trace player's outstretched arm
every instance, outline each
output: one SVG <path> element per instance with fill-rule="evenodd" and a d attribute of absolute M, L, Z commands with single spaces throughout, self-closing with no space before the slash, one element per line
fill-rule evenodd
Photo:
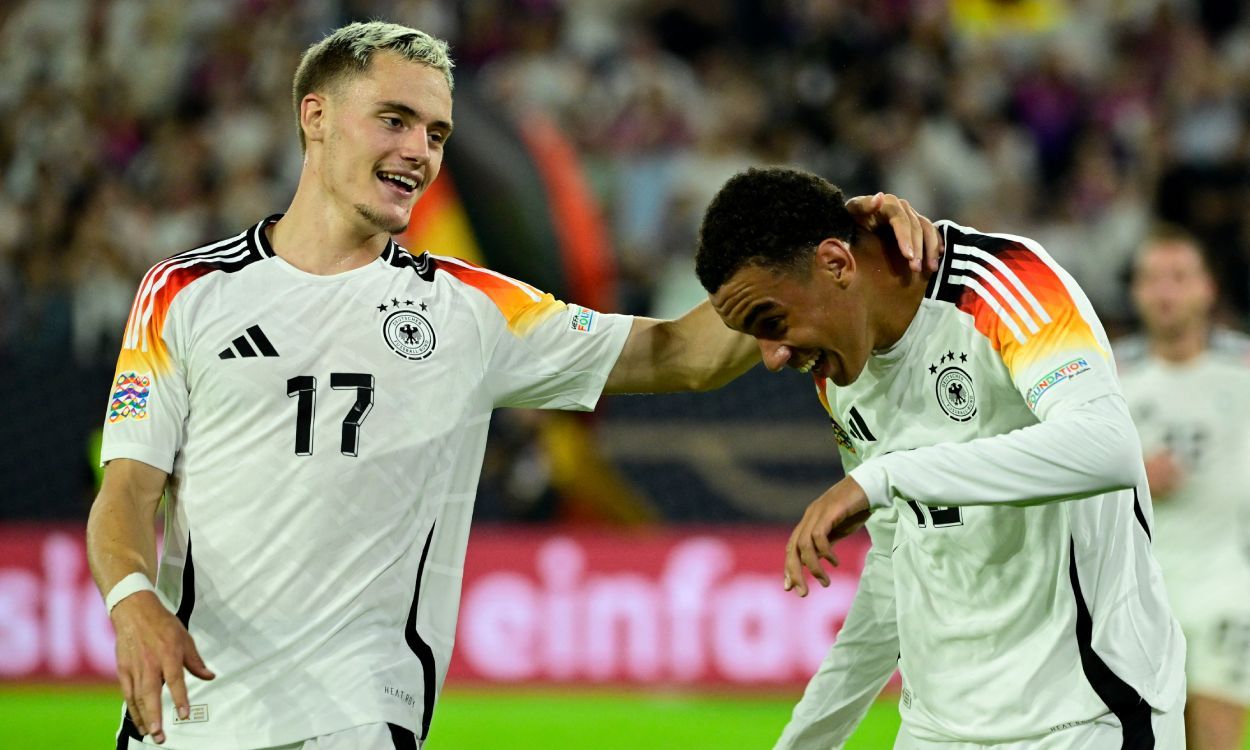
<path fill-rule="evenodd" d="M 639 317 L 635 318 L 623 349 L 606 382 L 604 393 L 656 393 L 711 390 L 720 387 L 741 375 L 760 360 L 759 350 L 753 338 L 742 335 L 726 327 L 708 301 L 704 301 L 680 318 L 668 321 Z"/>
<path fill-rule="evenodd" d="M 704 302 L 677 320 L 663 321 L 639 317 L 634 320 L 629 336 L 604 388 L 604 393 L 656 393 L 716 389 L 735 379 L 759 361 L 759 349 L 754 339 L 727 328 L 708 302 Z M 864 229 L 873 232 L 891 234 L 899 250 L 916 272 L 925 264 L 936 270 L 943 249 L 940 235 L 929 220 L 919 214 L 904 200 L 888 194 L 854 197 L 846 203 L 850 213 Z"/>
<path fill-rule="evenodd" d="M 179 620 L 163 605 L 153 590 L 139 590 L 114 603 L 110 616 L 115 628 L 118 678 L 130 715 L 140 731 L 158 743 L 164 742 L 160 700 L 162 685 L 167 684 L 179 715 L 185 719 L 189 711 L 183 668 L 205 681 L 215 676 L 203 663 L 190 636 Z M 168 477 L 165 472 L 133 459 L 115 459 L 107 464 L 101 489 L 92 507 L 87 526 L 87 555 L 97 586 L 106 597 L 120 581 L 137 572 L 152 582 L 156 569 L 154 517 Z"/>

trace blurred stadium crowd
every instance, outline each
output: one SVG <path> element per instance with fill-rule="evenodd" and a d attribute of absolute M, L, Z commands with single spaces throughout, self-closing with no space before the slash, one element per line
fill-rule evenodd
<path fill-rule="evenodd" d="M 91 495 L 88 436 L 96 425 L 134 289 L 145 268 L 161 258 L 235 231 L 284 206 L 293 192 L 300 161 L 290 98 L 290 79 L 301 50 L 334 26 L 355 19 L 383 18 L 425 29 L 452 42 L 459 90 L 468 86 L 505 112 L 543 111 L 564 127 L 605 210 L 620 273 L 621 308 L 627 312 L 673 316 L 702 298 L 690 262 L 701 211 L 724 179 L 750 164 L 786 162 L 816 170 L 853 194 L 892 190 L 931 216 L 1036 238 L 1080 280 L 1113 332 L 1132 325 L 1123 283 L 1129 254 L 1157 218 L 1181 224 L 1202 238 L 1216 255 L 1227 321 L 1241 322 L 1250 310 L 1250 8 L 1227 0 L 584 0 L 168 0 L 20 0 L 0 5 L 0 389 L 4 402 L 1 517 L 80 516 Z M 500 440 L 525 460 L 532 442 Z M 529 435 L 523 421 L 504 426 L 510 434 Z"/>

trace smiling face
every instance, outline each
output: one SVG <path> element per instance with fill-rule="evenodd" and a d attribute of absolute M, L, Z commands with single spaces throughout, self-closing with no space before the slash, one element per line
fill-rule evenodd
<path fill-rule="evenodd" d="M 320 93 L 308 93 L 301 104 L 301 121 L 308 143 L 308 158 L 317 171 L 320 187 L 342 213 L 366 232 L 400 234 L 406 229 L 413 205 L 438 175 L 442 162 L 444 145 L 452 130 L 452 97 L 444 72 L 385 50 L 374 55 L 366 72 L 341 78 Z"/>
<path fill-rule="evenodd" d="M 773 372 L 787 367 L 828 379 L 838 386 L 850 385 L 859 377 L 873 349 L 868 312 L 856 282 L 856 264 L 848 247 L 839 241 L 827 240 L 814 252 L 809 268 L 776 269 L 754 264 L 744 265 L 711 295 L 712 304 L 727 326 L 757 338 L 765 365 Z"/>

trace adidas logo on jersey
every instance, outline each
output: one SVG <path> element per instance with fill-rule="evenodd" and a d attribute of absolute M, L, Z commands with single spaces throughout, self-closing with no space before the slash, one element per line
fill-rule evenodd
<path fill-rule="evenodd" d="M 851 435 L 861 442 L 875 442 L 876 439 L 862 416 L 854 406 L 849 409 L 849 416 L 847 423 L 849 430 L 843 428 L 839 422 L 831 416 L 830 420 L 832 425 L 837 443 L 844 449 L 853 454 L 858 453 L 851 439 Z"/>
<path fill-rule="evenodd" d="M 875 442 L 876 438 L 870 430 L 866 422 L 862 416 L 853 405 L 849 411 L 849 419 L 848 421 L 850 434 L 861 441 L 870 442 Z"/>
<path fill-rule="evenodd" d="M 254 325 L 247 328 L 244 334 L 234 339 L 228 347 L 219 353 L 219 358 L 224 360 L 238 357 L 242 358 L 263 357 L 276 357 L 280 355 L 258 325 Z"/>

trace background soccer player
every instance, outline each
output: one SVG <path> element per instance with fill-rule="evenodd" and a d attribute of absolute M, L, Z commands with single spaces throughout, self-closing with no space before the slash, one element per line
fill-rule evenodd
<path fill-rule="evenodd" d="M 306 160 L 289 210 L 224 240 L 170 258 L 152 268 L 142 281 L 127 325 L 100 457 L 108 466 L 88 524 L 88 558 L 117 630 L 118 679 L 129 708 L 117 746 L 141 744 L 143 736 L 181 748 L 274 747 L 321 737 L 319 747 L 416 747 L 426 738 L 454 643 L 462 566 L 490 411 L 501 406 L 590 409 L 602 392 L 658 392 L 716 387 L 742 372 L 759 358 L 751 341 L 728 331 L 706 303 L 675 322 L 607 315 L 559 302 L 529 285 L 451 258 L 410 254 L 389 238 L 407 225 L 413 205 L 437 176 L 453 126 L 451 61 L 445 44 L 416 30 L 381 22 L 346 26 L 307 50 L 295 75 L 294 100 Z M 902 246 L 934 249 L 938 239 L 903 202 L 876 196 L 850 206 L 867 227 L 897 232 Z M 164 554 L 158 565 L 152 520 L 163 494 L 166 498 Z"/>
<path fill-rule="evenodd" d="M 705 214 L 697 257 L 698 274 L 725 323 L 756 338 L 767 367 L 810 373 L 831 420 L 849 475 L 810 505 L 787 546 L 785 585 L 807 595 L 804 569 L 827 584 L 820 558 L 832 560 L 831 543 L 876 511 L 874 548 L 846 628 L 863 637 L 836 641 L 832 668 L 817 673 L 782 740 L 782 746 L 830 747 L 839 719 L 857 718 L 847 699 L 875 693 L 897 662 L 903 678 L 899 748 L 1175 748 L 1183 745 L 1183 636 L 1169 610 L 1158 567 L 1149 551 L 1152 520 L 1139 443 L 1117 381 L 1105 334 L 1082 291 L 1036 242 L 938 222 L 947 249 L 941 268 L 924 280 L 904 273 L 880 239 L 859 232 L 843 211 L 841 192 L 819 177 L 792 169 L 750 170 L 727 181 Z"/>
<path fill-rule="evenodd" d="M 1143 326 L 1141 335 L 1116 341 L 1116 354 L 1124 391 L 1143 443 L 1147 475 L 1156 505 L 1157 533 L 1153 548 L 1162 568 L 1172 606 L 1185 633 L 1188 698 L 1186 708 L 1188 747 L 1192 750 L 1235 750 L 1240 747 L 1250 696 L 1250 495 L 1246 489 L 1250 481 L 1250 337 L 1213 325 L 1212 316 L 1217 296 L 1216 284 L 1198 240 L 1178 229 L 1164 227 L 1153 233 L 1137 254 L 1133 268 L 1132 297 Z"/>

